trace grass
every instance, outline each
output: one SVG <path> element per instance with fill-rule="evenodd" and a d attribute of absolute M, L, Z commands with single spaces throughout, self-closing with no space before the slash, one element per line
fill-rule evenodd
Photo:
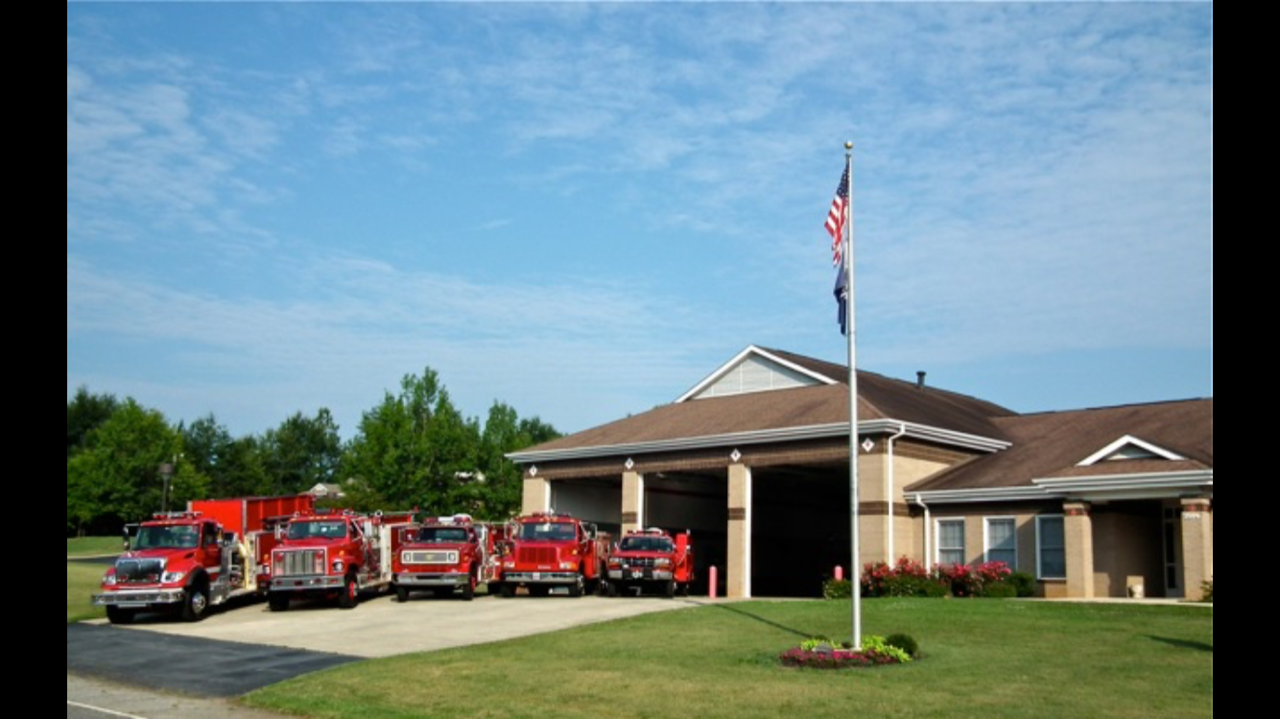
<path fill-rule="evenodd" d="M 122 552 L 122 539 L 118 535 L 110 537 L 80 537 L 67 539 L 67 556 L 117 555 Z"/>
<path fill-rule="evenodd" d="M 74 562 L 67 562 L 67 623 L 102 617 L 105 616 L 105 609 L 89 605 L 90 595 L 99 589 L 105 565 Z"/>
<path fill-rule="evenodd" d="M 305 676 L 251 693 L 245 701 L 260 708 L 312 716 L 600 716 L 832 716 L 865 715 L 982 716 L 1211 716 L 1213 680 L 1212 610 L 1203 608 L 978 600 L 883 599 L 864 602 L 864 631 L 877 634 L 906 632 L 917 638 L 927 658 L 908 665 L 836 672 L 782 668 L 775 655 L 812 634 L 849 637 L 849 602 L 740 602 L 643 616 L 494 644 L 361 662 Z"/>

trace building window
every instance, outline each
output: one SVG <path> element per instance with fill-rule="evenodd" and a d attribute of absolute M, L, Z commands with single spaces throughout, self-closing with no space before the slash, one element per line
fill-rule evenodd
<path fill-rule="evenodd" d="M 1044 515 L 1036 517 L 1037 552 L 1037 576 L 1041 579 L 1066 579 L 1066 569 L 1064 519 L 1062 515 Z"/>
<path fill-rule="evenodd" d="M 937 519 L 937 564 L 965 564 L 965 527 L 963 517 L 954 519 Z"/>
<path fill-rule="evenodd" d="M 1017 570 L 1016 531 L 1016 520 L 1012 517 L 987 517 L 985 521 L 985 562 L 999 561 L 1004 563 L 1012 570 Z"/>

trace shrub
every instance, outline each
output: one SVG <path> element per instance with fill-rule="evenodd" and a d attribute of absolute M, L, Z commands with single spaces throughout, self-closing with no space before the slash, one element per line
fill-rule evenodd
<path fill-rule="evenodd" d="M 884 641 L 887 645 L 898 648 L 913 658 L 917 657 L 919 654 L 918 644 L 914 638 L 909 635 L 900 633 L 887 636 Z"/>
<path fill-rule="evenodd" d="M 823 596 L 827 599 L 849 599 L 852 595 L 852 583 L 848 580 L 843 580 L 827 579 L 823 585 Z"/>
<path fill-rule="evenodd" d="M 1006 581 L 1015 587 L 1017 597 L 1031 597 L 1036 595 L 1037 585 L 1035 578 L 1032 574 L 1025 572 L 1013 572 L 1007 577 Z"/>
<path fill-rule="evenodd" d="M 982 587 L 980 596 L 988 598 L 1013 598 L 1018 596 L 1018 589 L 1011 582 L 1005 581 L 997 582 L 986 584 Z"/>
<path fill-rule="evenodd" d="M 885 638 L 873 635 L 863 636 L 863 645 L 861 650 L 853 650 L 844 645 L 838 648 L 824 637 L 814 637 L 802 643 L 800 647 L 792 648 L 779 655 L 779 661 L 786 666 L 832 669 L 873 666 L 911 662 L 913 657 L 905 650 L 895 645 L 889 644 Z"/>
<path fill-rule="evenodd" d="M 1201 601 L 1211 603 L 1213 602 L 1213 580 L 1203 581 L 1201 586 L 1202 594 Z"/>

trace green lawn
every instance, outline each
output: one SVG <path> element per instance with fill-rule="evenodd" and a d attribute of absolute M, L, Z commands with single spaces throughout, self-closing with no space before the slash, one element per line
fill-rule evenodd
<path fill-rule="evenodd" d="M 1055 603 L 1002 600 L 933 600 L 881 599 L 864 602 L 864 627 L 868 633 L 908 632 L 918 639 L 926 659 L 907 665 L 836 672 L 782 668 L 773 660 L 777 653 L 816 633 L 848 638 L 849 602 L 746 602 L 648 615 L 490 645 L 361 662 L 289 681 L 250 694 L 245 701 L 257 707 L 312 716 L 657 716 L 845 716 L 854 715 L 1011 716 L 1212 716 L 1213 617 L 1211 608 Z M 405 630 L 432 631 L 425 625 Z"/>
<path fill-rule="evenodd" d="M 122 539 L 119 535 L 109 537 L 83 537 L 67 539 L 67 556 L 87 556 L 113 554 L 119 554 L 122 550 Z"/>
<path fill-rule="evenodd" d="M 102 576 L 107 567 L 106 565 L 75 562 L 67 562 L 67 623 L 105 616 L 105 610 L 89 605 L 90 595 L 99 589 Z"/>

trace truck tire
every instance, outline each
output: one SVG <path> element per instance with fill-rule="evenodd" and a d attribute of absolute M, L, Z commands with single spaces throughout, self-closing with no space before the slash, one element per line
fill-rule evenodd
<path fill-rule="evenodd" d="M 404 603 L 409 601 L 410 591 L 407 586 L 399 585 L 395 585 L 396 602 Z"/>
<path fill-rule="evenodd" d="M 338 606 L 343 609 L 352 609 L 358 604 L 359 598 L 359 585 L 355 574 L 349 574 L 344 578 L 344 582 L 338 598 Z"/>
<path fill-rule="evenodd" d="M 608 582 L 605 586 L 605 590 L 608 597 L 618 597 L 618 584 L 613 582 Z"/>
<path fill-rule="evenodd" d="M 135 610 L 111 605 L 106 606 L 106 614 L 108 619 L 111 624 L 128 624 L 132 622 L 135 616 Z"/>
<path fill-rule="evenodd" d="M 290 597 L 287 593 L 281 592 L 273 592 L 268 594 L 268 606 L 270 611 L 275 612 L 282 612 L 288 610 L 290 603 Z"/>
<path fill-rule="evenodd" d="M 209 593 L 207 580 L 198 578 L 184 590 L 181 612 L 181 620 L 188 622 L 194 622 L 202 619 L 209 605 Z"/>
<path fill-rule="evenodd" d="M 674 598 L 676 593 L 676 582 L 673 580 L 668 580 L 663 587 L 663 596 L 668 599 Z"/>
<path fill-rule="evenodd" d="M 573 584 L 569 585 L 568 592 L 569 596 L 575 598 L 583 597 L 584 591 L 584 580 L 581 574 L 577 578 Z"/>
<path fill-rule="evenodd" d="M 472 601 L 475 595 L 476 585 L 477 584 L 475 572 L 473 570 L 469 575 L 467 583 L 462 588 L 462 599 L 466 601 Z"/>

